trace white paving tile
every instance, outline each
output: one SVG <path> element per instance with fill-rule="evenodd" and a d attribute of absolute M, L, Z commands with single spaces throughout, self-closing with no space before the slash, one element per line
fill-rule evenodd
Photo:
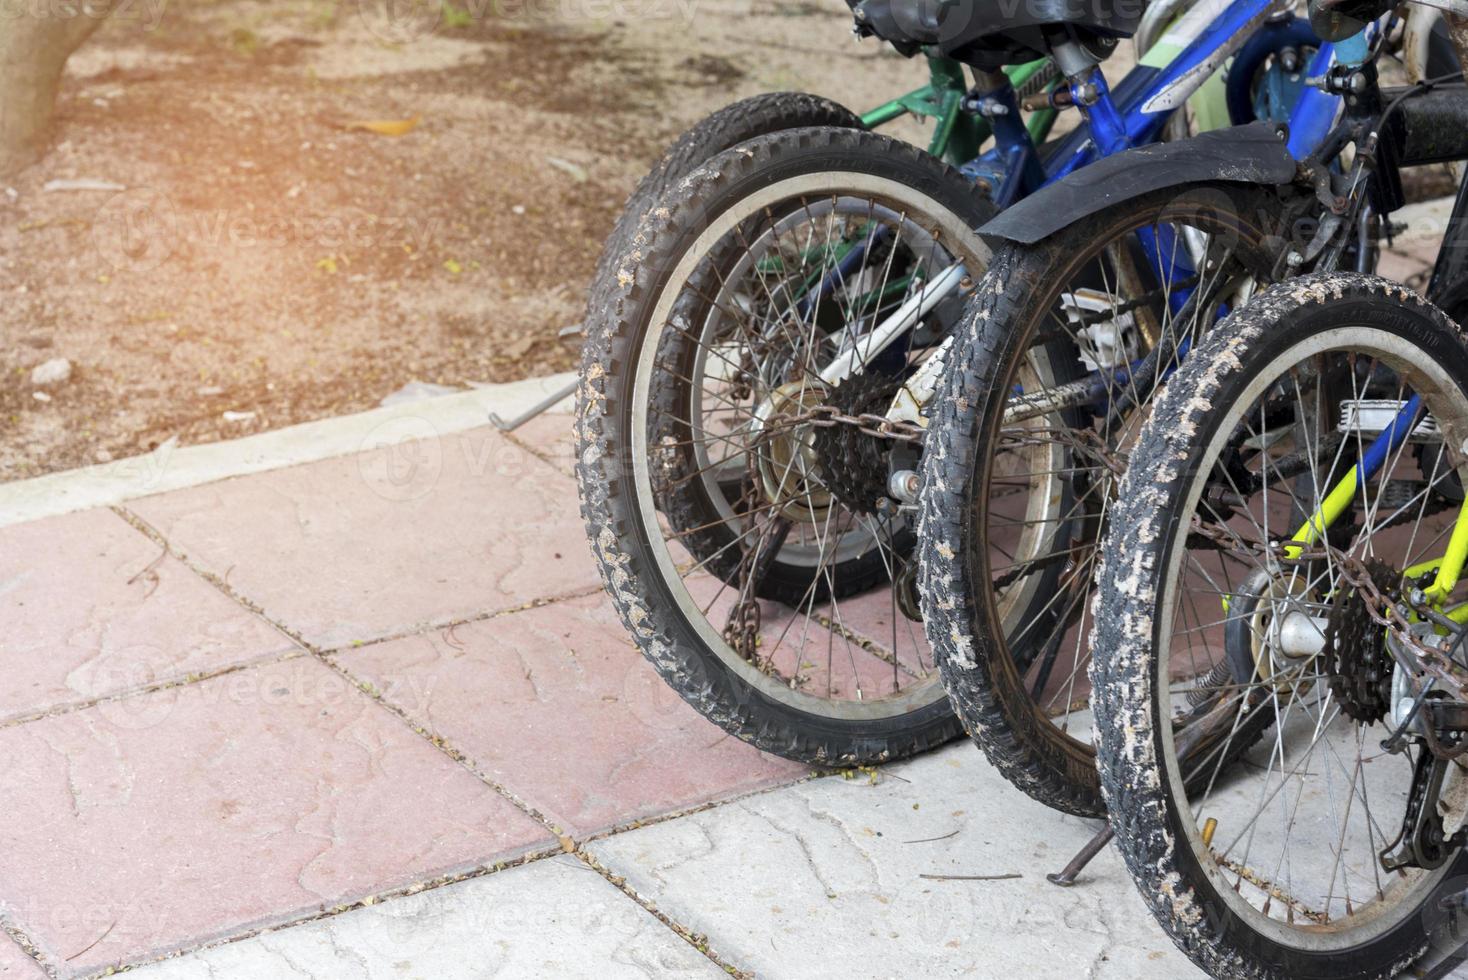
<path fill-rule="evenodd" d="M 1071 890 L 1050 885 L 1043 873 L 1058 870 L 1100 825 L 1050 812 L 1009 787 L 970 744 L 960 744 L 879 774 L 877 783 L 829 776 L 596 842 L 590 848 L 601 861 L 678 922 L 707 936 L 711 947 L 736 965 L 764 977 L 1081 977 L 1174 978 L 1200 975 L 1155 925 L 1114 850 L 1104 851 Z M 1022 878 L 990 881 L 927 880 L 923 874 L 994 875 L 1014 873 Z"/>
<path fill-rule="evenodd" d="M 629 898 L 573 857 L 559 856 L 519 867 L 164 961 L 128 973 L 139 980 L 195 980 L 201 978 L 360 980 L 446 980 L 494 978 L 719 978 L 725 974 Z"/>

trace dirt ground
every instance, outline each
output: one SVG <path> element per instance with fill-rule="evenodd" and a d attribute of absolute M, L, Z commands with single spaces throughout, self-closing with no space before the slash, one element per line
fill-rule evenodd
<path fill-rule="evenodd" d="M 851 37 L 845 4 L 692 0 L 482 0 L 446 5 L 436 24 L 411 19 L 424 11 L 397 0 L 391 18 L 371 1 L 136 0 L 72 57 L 65 76 L 54 147 L 43 160 L 0 186 L 0 361 L 9 383 L 0 388 L 0 481 L 138 454 L 172 437 L 187 445 L 364 409 L 412 379 L 460 387 L 570 369 L 577 352 L 555 338 L 559 328 L 580 320 L 583 293 L 602 241 L 630 189 L 664 146 L 695 119 L 739 97 L 782 88 L 814 91 L 863 109 L 926 80 L 923 66 Z M 70 381 L 34 395 L 33 366 L 63 356 L 76 366 Z M 356 120 L 414 120 L 417 126 L 401 137 L 345 127 Z M 46 190 L 49 181 L 102 181 L 125 190 Z"/>
<path fill-rule="evenodd" d="M 0 480 L 12 480 L 146 452 L 172 437 L 185 446 L 368 408 L 411 380 L 463 387 L 570 369 L 577 354 L 556 332 L 580 320 L 583 293 L 601 244 L 629 190 L 665 145 L 694 120 L 740 97 L 786 88 L 817 92 L 861 111 L 925 81 L 925 67 L 874 41 L 856 42 L 841 0 L 456 0 L 179 0 L 130 0 L 67 65 L 52 151 L 0 188 L 0 371 Z M 30 371 L 56 357 L 76 366 L 70 381 L 37 393 Z M 393 137 L 350 125 L 364 120 L 417 120 L 409 132 Z M 101 190 L 45 189 L 55 181 L 103 182 Z M 904 121 L 890 132 L 925 142 L 926 131 Z M 1131 59 L 1119 53 L 1107 70 L 1122 70 Z"/>

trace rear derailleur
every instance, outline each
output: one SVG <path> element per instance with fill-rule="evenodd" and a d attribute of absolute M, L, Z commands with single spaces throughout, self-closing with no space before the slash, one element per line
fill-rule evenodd
<path fill-rule="evenodd" d="M 1407 743 L 1418 743 L 1418 753 L 1401 832 L 1379 855 L 1382 868 L 1388 872 L 1416 868 L 1431 870 L 1440 867 L 1468 842 L 1468 822 L 1463 811 L 1468 804 L 1468 794 L 1464 793 L 1468 771 L 1454 771 L 1463 765 L 1458 760 L 1468 752 L 1468 705 L 1439 691 L 1425 691 L 1413 697 L 1405 697 L 1403 668 L 1396 667 L 1391 718 L 1397 723 L 1396 732 L 1382 744 L 1388 751 L 1402 751 Z M 1455 825 L 1450 831 L 1444 814 L 1444 789 L 1451 776 L 1454 780 L 1447 799 Z M 1429 629 L 1426 623 L 1418 628 Z"/>
<path fill-rule="evenodd" d="M 1382 868 L 1389 872 L 1415 868 L 1430 870 L 1440 867 L 1468 840 L 1468 824 L 1449 835 L 1438 805 L 1446 775 L 1456 763 L 1450 758 L 1432 753 L 1424 746 L 1418 756 L 1403 826 L 1397 838 L 1380 853 Z"/>

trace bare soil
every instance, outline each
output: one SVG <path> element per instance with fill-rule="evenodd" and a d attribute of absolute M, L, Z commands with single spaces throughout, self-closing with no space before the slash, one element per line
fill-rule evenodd
<path fill-rule="evenodd" d="M 638 178 L 675 135 L 711 110 L 760 91 L 803 90 L 826 95 L 860 111 L 925 82 L 925 67 L 874 41 L 856 42 L 841 0 L 443 0 L 195 0 L 130 0 L 67 65 L 52 149 L 40 162 L 0 185 L 0 437 L 0 481 L 145 453 L 171 437 L 185 446 L 365 409 L 413 379 L 453 386 L 509 380 L 573 368 L 577 351 L 556 339 L 558 329 L 581 320 L 584 290 L 604 236 Z M 75 365 L 70 381 L 36 395 L 32 367 L 61 356 Z M 393 137 L 350 125 L 366 120 L 417 120 L 411 131 Z M 45 190 L 50 181 L 102 180 L 123 190 Z M 925 143 L 925 130 L 900 120 L 893 134 Z M 1129 51 L 1107 65 L 1119 73 L 1130 63 Z"/>
<path fill-rule="evenodd" d="M 52 150 L 36 165 L 0 184 L 0 389 L 0 481 L 144 453 L 169 438 L 194 444 L 369 408 L 412 379 L 455 386 L 510 380 L 572 368 L 577 352 L 555 338 L 559 328 L 581 320 L 583 293 L 602 241 L 632 186 L 665 145 L 696 119 L 736 98 L 776 89 L 814 90 L 861 110 L 925 81 L 925 68 L 871 42 L 855 43 L 844 3 L 714 3 L 709 0 L 483 0 L 466 8 L 448 4 L 435 24 L 417 23 L 352 0 L 169 2 L 153 24 L 154 6 L 138 0 L 127 17 L 108 22 L 68 63 Z M 74 363 L 71 381 L 35 395 L 32 367 L 59 356 Z M 357 120 L 414 120 L 418 125 L 398 137 L 350 127 Z M 125 190 L 46 190 L 57 180 L 102 180 Z"/>

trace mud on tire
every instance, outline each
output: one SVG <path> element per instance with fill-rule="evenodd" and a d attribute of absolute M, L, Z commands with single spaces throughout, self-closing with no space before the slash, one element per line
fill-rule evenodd
<path fill-rule="evenodd" d="M 722 153 L 677 182 L 647 212 L 609 276 L 605 298 L 589 318 L 577 408 L 577 471 L 584 519 L 606 590 L 636 643 L 665 680 L 696 710 L 734 735 L 765 750 L 806 763 L 827 766 L 865 764 L 901 758 L 945 742 L 961 732 L 934 673 L 928 686 L 881 701 L 842 701 L 837 709 L 810 696 L 798 697 L 731 658 L 732 651 L 709 638 L 709 624 L 688 607 L 681 583 L 669 580 L 667 555 L 656 522 L 650 526 L 637 478 L 638 428 L 649 424 L 635 406 L 638 364 L 648 344 L 658 344 L 657 365 L 679 345 L 657 337 L 656 310 L 666 290 L 681 286 L 679 263 L 698 264 L 692 251 L 706 230 L 747 198 L 771 187 L 835 186 L 849 175 L 867 188 L 884 187 L 944 216 L 943 225 L 981 247 L 972 231 L 993 213 L 986 199 L 951 168 L 910 145 L 853 129 L 814 128 L 787 131 L 753 139 Z M 662 399 L 657 381 L 648 387 L 653 399 Z"/>

